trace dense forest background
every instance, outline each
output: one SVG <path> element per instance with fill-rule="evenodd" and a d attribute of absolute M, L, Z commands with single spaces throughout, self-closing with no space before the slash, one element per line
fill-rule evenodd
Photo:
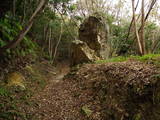
<path fill-rule="evenodd" d="M 0 120 L 76 120 L 159 120 L 160 116 L 160 63 L 160 0 L 1 0 L 0 3 Z M 101 55 L 101 49 L 103 57 Z"/>
<path fill-rule="evenodd" d="M 46 53 L 45 55 L 47 59 L 49 59 L 53 61 L 59 59 L 64 59 L 69 58 L 70 54 L 70 45 L 72 41 L 78 39 L 78 29 L 83 20 L 89 16 L 93 16 L 100 17 L 106 22 L 109 33 L 109 38 L 106 42 L 108 43 L 109 47 L 108 53 L 110 57 L 120 55 L 138 55 L 152 53 L 159 53 L 159 4 L 156 0 L 150 1 L 145 1 L 142 5 L 141 1 L 135 1 L 134 10 L 135 14 L 133 17 L 132 12 L 132 4 L 127 1 L 123 0 L 115 1 L 106 1 L 92 0 L 88 1 L 82 0 L 78 1 L 60 0 L 51 0 L 43 4 L 34 19 L 34 21 L 32 18 L 38 7 L 43 1 L 38 0 L 34 1 L 18 0 L 11 1 L 7 0 L 8 1 L 1 2 L 1 7 L 0 9 L 1 13 L 0 17 L 1 29 L 0 36 L 1 56 L 2 54 L 1 60 L 13 59 L 29 55 L 35 55 L 38 49 Z M 22 36 L 22 41 L 16 43 L 8 46 L 5 46 L 11 42 L 16 41 L 18 35 L 23 31 L 25 27 L 31 27 L 26 36 Z M 136 34 L 135 30 L 138 31 L 138 39 Z M 136 29 L 134 26 L 136 23 Z"/>

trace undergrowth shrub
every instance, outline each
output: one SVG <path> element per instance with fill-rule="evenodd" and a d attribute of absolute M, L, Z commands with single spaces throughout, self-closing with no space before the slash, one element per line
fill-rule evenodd
<path fill-rule="evenodd" d="M 22 26 L 20 22 L 14 18 L 9 15 L 6 15 L 5 18 L 1 19 L 0 20 L 0 47 L 3 47 L 4 46 L 14 39 L 22 29 Z M 29 54 L 33 54 L 34 56 L 37 47 L 39 46 L 34 42 L 27 36 L 25 36 L 21 43 L 15 48 L 11 50 L 12 49 L 5 50 L 7 51 L 3 54 L 5 58 L 9 59 L 13 58 L 11 59 L 21 56 L 25 56 Z"/>

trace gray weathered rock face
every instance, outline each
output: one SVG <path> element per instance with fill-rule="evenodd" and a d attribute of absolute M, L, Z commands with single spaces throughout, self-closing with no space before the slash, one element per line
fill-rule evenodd
<path fill-rule="evenodd" d="M 94 50 L 90 49 L 86 43 L 82 41 L 78 40 L 77 40 L 73 42 L 71 46 L 71 64 L 72 66 L 78 64 L 86 62 L 92 62 L 96 60 L 99 60 L 100 59 L 96 54 Z"/>
<path fill-rule="evenodd" d="M 91 16 L 90 16 L 80 25 L 79 34 L 79 42 L 75 42 L 75 40 L 72 44 L 71 51 L 71 65 L 79 64 L 80 63 L 94 61 L 100 59 L 106 58 L 108 57 L 107 53 L 108 55 L 107 48 L 108 50 L 107 43 L 108 33 L 106 27 L 105 23 L 104 25 L 101 19 Z"/>

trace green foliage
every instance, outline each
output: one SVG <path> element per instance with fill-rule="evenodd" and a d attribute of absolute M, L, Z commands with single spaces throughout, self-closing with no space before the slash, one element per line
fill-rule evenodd
<path fill-rule="evenodd" d="M 135 114 L 133 118 L 133 120 L 142 120 L 142 116 L 139 112 L 138 114 Z"/>
<path fill-rule="evenodd" d="M 111 56 L 117 55 L 129 55 L 133 54 L 136 55 L 137 53 L 137 44 L 135 38 L 135 33 L 131 31 L 133 31 L 133 29 L 130 30 L 130 33 L 128 37 L 128 32 L 130 24 L 130 21 L 122 19 L 118 24 L 117 18 L 109 14 L 103 13 L 102 16 L 104 16 L 109 26 L 110 30 L 109 40 L 108 42 L 110 46 L 111 50 Z M 159 41 L 160 41 L 160 35 L 158 34 L 160 30 L 160 27 L 156 24 L 153 22 L 146 22 L 145 25 L 145 30 L 144 28 L 145 33 L 145 37 L 146 49 L 147 53 L 156 53 L 156 54 L 160 52 L 160 42 L 156 42 Z M 156 46 L 155 48 L 152 46 Z M 156 43 L 157 45 L 157 46 L 155 45 Z"/>
<path fill-rule="evenodd" d="M 152 52 L 153 48 L 153 47 L 155 43 L 154 43 L 155 41 L 159 41 L 159 42 L 156 43 L 156 44 L 160 44 L 160 41 L 159 39 L 160 39 L 160 35 L 158 34 L 160 29 L 159 26 L 152 22 L 147 22 L 145 28 L 145 38 L 146 46 L 146 50 L 151 53 L 159 53 L 160 51 L 160 47 L 159 45 L 156 47 L 158 48 L 153 51 Z"/>
<path fill-rule="evenodd" d="M 7 41 L 10 41 L 15 37 L 12 35 L 17 34 L 17 28 L 13 28 L 12 24 L 13 25 L 15 25 L 15 23 L 10 21 L 9 19 L 5 18 L 3 19 L 1 19 L 0 22 L 0 26 L 1 30 L 0 28 L 1 31 L 0 31 L 2 35 L 1 40 L 2 45 L 1 43 L 0 46 L 1 48 L 2 46 L 7 44 Z"/>
<path fill-rule="evenodd" d="M 130 59 L 132 59 L 144 62 L 152 60 L 152 62 L 153 60 L 156 65 L 157 63 L 155 62 L 159 60 L 156 60 L 160 58 L 160 54 L 146 54 L 148 55 L 140 56 L 132 56 L 126 57 L 124 56 L 114 57 L 110 59 L 106 60 L 99 60 L 94 63 L 101 64 L 102 63 L 117 62 L 122 62 L 126 61 Z"/>
<path fill-rule="evenodd" d="M 42 46 L 44 48 L 43 50 L 48 53 L 48 43 L 50 28 L 52 32 L 51 35 L 51 42 L 53 49 L 53 53 L 55 48 L 55 47 L 59 39 L 61 33 L 61 39 L 60 43 L 58 47 L 58 53 L 56 57 L 56 58 L 58 57 L 65 58 L 69 57 L 69 52 L 71 41 L 73 40 L 73 36 L 76 37 L 77 35 L 77 30 L 75 22 L 78 19 L 82 19 L 80 18 L 73 18 L 74 20 L 74 22 L 71 20 L 65 15 L 63 15 L 63 19 L 59 13 L 53 12 L 53 10 L 48 7 L 44 10 L 44 14 L 42 14 L 38 17 L 37 21 L 33 26 L 32 30 L 30 31 L 38 41 L 38 44 Z M 52 60 L 53 58 L 47 54 L 45 52 L 45 58 Z M 61 24 L 63 28 L 62 29 L 62 34 L 61 31 Z M 74 7 L 76 6 L 71 6 Z"/>
<path fill-rule="evenodd" d="M 17 21 L 13 19 L 11 19 L 9 15 L 6 15 L 6 17 L 2 19 L 0 19 L 0 35 L 1 33 L 0 40 L 0 47 L 3 47 L 4 46 L 14 39 L 20 31 L 21 29 L 22 31 L 22 25 Z M 11 49 L 13 50 L 8 49 L 5 54 L 5 57 L 10 58 L 16 57 L 19 56 L 25 56 L 29 54 L 34 54 L 35 50 L 35 48 L 37 48 L 36 44 L 28 37 L 25 36 L 21 43 L 15 48 L 17 49 Z"/>
<path fill-rule="evenodd" d="M 119 56 L 120 57 L 116 57 L 106 60 L 99 60 L 95 62 L 95 63 L 99 64 L 111 62 L 122 62 L 127 60 L 127 57 Z"/>
<path fill-rule="evenodd" d="M 89 116 L 94 112 L 87 107 L 88 106 L 84 106 L 81 108 L 82 112 L 83 113 L 87 116 L 89 117 Z"/>
<path fill-rule="evenodd" d="M 46 84 L 47 80 L 46 76 L 48 72 L 45 71 L 45 68 L 39 68 L 41 65 L 41 63 L 38 63 L 38 65 L 30 66 L 25 67 L 25 69 L 23 69 L 26 76 L 26 82 L 25 80 L 26 85 L 26 89 L 24 90 L 21 89 L 17 86 L 9 86 L 5 84 L 1 83 L 0 84 L 0 120 L 34 120 L 32 119 L 33 115 L 32 114 L 24 113 L 24 112 L 21 108 L 22 105 L 24 108 L 35 105 L 35 102 L 30 99 L 33 95 L 34 94 L 38 92 L 36 91 L 42 91 L 44 88 Z"/>
<path fill-rule="evenodd" d="M 4 87 L 0 86 L 0 96 L 8 96 L 9 95 L 9 91 Z"/>
<path fill-rule="evenodd" d="M 147 30 L 153 30 L 158 28 L 158 26 L 154 23 L 150 22 L 152 23 L 148 22 L 145 27 Z"/>
<path fill-rule="evenodd" d="M 4 113 L 0 113 L 0 118 L 3 118 L 5 120 L 9 120 L 13 119 L 15 115 L 18 115 L 14 112 L 2 112 Z"/>
<path fill-rule="evenodd" d="M 77 6 L 77 5 L 74 4 L 70 6 L 67 8 L 71 11 L 76 10 Z"/>
<path fill-rule="evenodd" d="M 146 54 L 148 55 L 140 56 L 130 56 L 130 58 L 135 59 L 141 61 L 146 61 L 155 59 L 160 57 L 160 54 Z"/>
<path fill-rule="evenodd" d="M 116 24 L 114 22 L 115 18 L 114 18 L 110 16 L 110 20 L 109 24 L 110 28 L 110 36 L 109 41 L 111 48 L 111 54 L 112 52 L 111 56 L 118 55 L 127 55 L 135 53 L 135 49 L 133 49 L 134 47 L 133 48 L 131 47 L 134 43 L 134 41 L 131 35 L 128 39 L 126 39 L 128 35 L 128 30 L 130 23 L 128 21 L 124 21 L 120 24 L 122 25 Z"/>

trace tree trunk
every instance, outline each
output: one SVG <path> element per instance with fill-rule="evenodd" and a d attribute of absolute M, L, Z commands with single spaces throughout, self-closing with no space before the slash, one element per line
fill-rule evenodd
<path fill-rule="evenodd" d="M 145 18 L 145 22 L 146 21 L 150 13 L 153 8 L 153 7 L 157 1 L 158 0 L 152 0 L 149 10 Z"/>
<path fill-rule="evenodd" d="M 126 40 L 128 40 L 130 33 L 133 23 L 133 16 L 129 27 L 129 29 L 127 35 Z M 139 2 L 139 0 L 138 0 L 136 6 L 135 10 L 136 12 Z M 140 14 L 138 17 L 139 19 Z"/>
<path fill-rule="evenodd" d="M 53 58 L 53 63 L 56 57 L 57 52 L 59 44 L 61 40 L 63 31 L 63 26 L 61 22 L 61 29 L 59 39 L 55 47 Z"/>
<path fill-rule="evenodd" d="M 24 0 L 23 5 L 23 16 L 21 21 L 22 25 L 25 23 L 26 13 L 26 0 Z"/>
<path fill-rule="evenodd" d="M 135 11 L 134 2 L 136 1 L 132 0 L 132 6 L 133 18 L 134 28 L 136 36 L 138 47 L 139 54 L 142 55 L 143 54 L 141 42 L 140 41 L 138 32 L 137 27 L 135 16 Z"/>
<path fill-rule="evenodd" d="M 153 6 L 155 5 L 156 2 L 157 2 L 157 0 L 153 0 L 151 1 L 151 5 L 150 5 L 149 9 L 144 19 L 144 25 L 147 20 L 152 9 L 153 9 Z M 142 27 L 142 25 L 140 27 L 138 31 L 138 33 L 140 33 Z M 129 34 L 127 35 L 127 40 L 129 36 Z M 134 39 L 136 39 L 137 38 L 137 36 Z M 129 48 L 131 47 L 131 46 Z M 145 47 L 145 46 L 144 47 Z M 146 48 L 145 49 L 146 49 Z"/>
<path fill-rule="evenodd" d="M 152 9 L 153 9 L 153 7 L 155 4 L 157 0 L 152 0 L 150 7 L 147 13 L 147 14 L 144 19 L 144 24 L 146 22 Z M 139 33 L 142 27 L 142 24 L 138 31 Z"/>
<path fill-rule="evenodd" d="M 28 22 L 28 23 L 20 32 L 15 39 L 10 42 L 6 45 L 0 48 L 0 54 L 1 54 L 8 49 L 13 48 L 14 48 L 22 41 L 24 37 L 28 32 L 32 26 L 33 22 L 35 18 L 38 14 L 44 7 L 47 2 L 47 0 L 41 0 L 38 6 L 35 11 L 32 15 Z"/>
<path fill-rule="evenodd" d="M 144 27 L 145 23 L 144 18 L 144 0 L 142 0 L 142 4 L 141 13 L 142 14 L 141 17 L 142 15 L 141 20 L 141 27 L 142 25 L 140 32 L 140 39 L 142 47 L 142 55 L 143 55 L 147 52 L 145 50 L 145 46 L 144 33 Z"/>
<path fill-rule="evenodd" d="M 48 49 L 49 57 L 52 58 L 52 44 L 51 40 L 52 34 L 52 30 L 50 26 L 49 30 L 49 34 L 48 43 Z"/>
<path fill-rule="evenodd" d="M 16 12 L 16 0 L 13 0 L 13 15 L 15 18 Z"/>

